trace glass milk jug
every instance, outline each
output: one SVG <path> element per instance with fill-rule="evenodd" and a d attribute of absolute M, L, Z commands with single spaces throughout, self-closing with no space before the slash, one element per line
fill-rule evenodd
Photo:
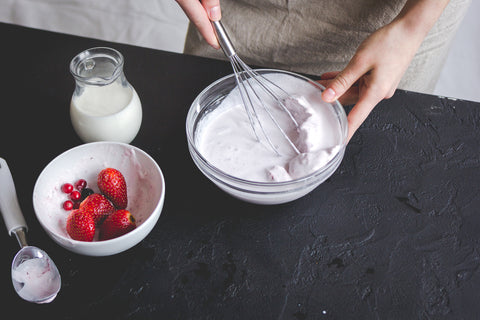
<path fill-rule="evenodd" d="M 113 141 L 129 143 L 133 140 L 139 131 L 142 119 L 142 109 L 140 100 L 135 90 L 128 82 L 123 71 L 124 59 L 121 53 L 114 49 L 103 47 L 98 47 L 85 50 L 73 58 L 70 64 L 70 70 L 75 80 L 75 87 L 70 106 L 70 115 L 73 127 L 78 136 L 85 142 L 102 141 Z"/>

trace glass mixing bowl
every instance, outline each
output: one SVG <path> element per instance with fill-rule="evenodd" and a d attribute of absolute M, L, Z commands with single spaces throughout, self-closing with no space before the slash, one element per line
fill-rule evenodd
<path fill-rule="evenodd" d="M 192 103 L 186 118 L 186 129 L 189 151 L 194 162 L 203 174 L 220 188 L 232 196 L 251 203 L 262 204 L 278 204 L 293 201 L 309 193 L 333 174 L 340 164 L 344 155 L 347 136 L 347 118 L 343 108 L 338 102 L 330 103 L 321 102 L 330 107 L 338 124 L 338 134 L 340 138 L 338 152 L 323 166 L 309 175 L 293 180 L 281 182 L 259 182 L 242 179 L 227 173 L 214 166 L 203 156 L 198 147 L 198 128 L 203 119 L 220 105 L 223 100 L 236 86 L 235 76 L 231 74 L 216 81 L 203 90 Z M 278 73 L 285 74 L 302 80 L 310 84 L 320 94 L 325 88 L 313 80 L 301 75 L 286 71 L 270 69 L 255 70 L 261 74 Z"/>

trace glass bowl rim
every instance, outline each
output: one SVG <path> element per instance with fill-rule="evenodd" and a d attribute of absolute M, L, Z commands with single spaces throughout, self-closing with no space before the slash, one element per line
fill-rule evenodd
<path fill-rule="evenodd" d="M 198 94 L 192 103 L 188 111 L 186 119 L 186 132 L 190 153 L 194 152 L 206 167 L 218 175 L 227 178 L 231 181 L 244 185 L 259 187 L 277 187 L 308 183 L 311 179 L 315 181 L 318 176 L 322 174 L 335 163 L 339 154 L 343 157 L 347 142 L 348 123 L 345 111 L 342 105 L 336 100 L 329 104 L 333 106 L 338 118 L 340 118 L 340 126 L 344 123 L 342 143 L 340 145 L 340 149 L 325 165 L 313 172 L 305 176 L 291 180 L 278 182 L 274 181 L 263 182 L 257 181 L 252 181 L 234 176 L 216 167 L 207 160 L 196 147 L 194 141 L 193 122 L 189 124 L 190 119 L 194 120 L 193 115 L 197 108 L 198 100 L 214 87 L 228 79 L 235 77 L 233 73 L 215 80 Z M 274 69 L 253 69 L 257 72 L 262 73 L 281 73 L 290 75 L 304 80 L 322 91 L 326 89 L 321 84 L 305 76 L 289 71 Z M 198 167 L 197 158 L 192 157 Z M 218 179 L 224 183 L 226 183 L 222 180 Z"/>

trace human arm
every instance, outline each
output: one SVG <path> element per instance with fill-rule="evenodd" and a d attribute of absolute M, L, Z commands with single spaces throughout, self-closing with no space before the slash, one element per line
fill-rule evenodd
<path fill-rule="evenodd" d="M 322 96 L 325 101 L 330 102 L 338 99 L 345 104 L 356 103 L 348 115 L 348 141 L 380 100 L 390 98 L 394 93 L 402 77 L 425 37 L 438 19 L 450 0 L 408 0 L 399 14 L 392 22 L 377 30 L 361 43 L 352 59 L 341 72 L 329 72 L 323 75 L 321 83 L 327 87 Z"/>
<path fill-rule="evenodd" d="M 176 0 L 176 1 L 185 13 L 189 19 L 196 27 L 207 42 L 210 45 L 216 49 L 219 49 L 220 47 L 213 28 L 210 21 L 216 21 L 221 19 L 220 0 Z"/>

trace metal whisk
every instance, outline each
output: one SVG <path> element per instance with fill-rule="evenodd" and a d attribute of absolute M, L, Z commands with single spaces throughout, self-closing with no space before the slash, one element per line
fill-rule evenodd
<path fill-rule="evenodd" d="M 215 30 L 220 45 L 223 51 L 230 61 L 233 68 L 236 81 L 245 110 L 254 133 L 257 140 L 260 141 L 260 135 L 263 136 L 275 153 L 279 154 L 278 150 L 265 130 L 258 116 L 257 110 L 263 110 L 272 121 L 281 134 L 297 154 L 301 153 L 286 133 L 270 110 L 271 107 L 265 102 L 263 97 L 266 95 L 272 98 L 281 109 L 286 112 L 297 129 L 299 126 L 292 114 L 285 105 L 285 98 L 280 97 L 281 95 L 288 98 L 291 96 L 288 93 L 276 84 L 248 66 L 247 64 L 243 62 L 237 54 L 221 22 L 213 20 L 212 24 Z M 254 86 L 259 88 L 258 90 Z"/>

